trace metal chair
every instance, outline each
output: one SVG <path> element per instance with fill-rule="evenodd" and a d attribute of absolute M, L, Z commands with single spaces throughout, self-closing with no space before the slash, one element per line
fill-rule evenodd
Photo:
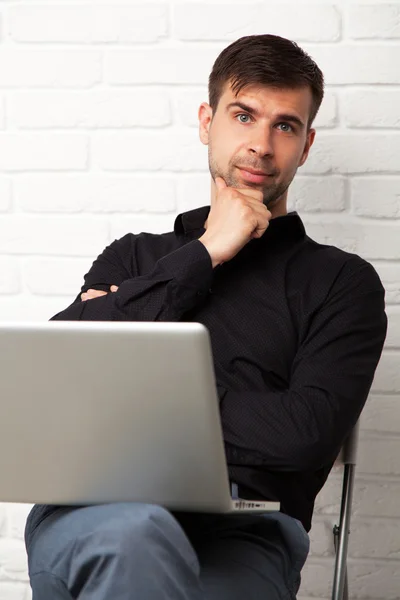
<path fill-rule="evenodd" d="M 348 600 L 347 556 L 353 493 L 359 430 L 359 423 L 357 422 L 353 430 L 345 442 L 336 462 L 344 465 L 343 483 L 339 525 L 335 525 L 333 529 L 335 552 L 335 567 L 332 594 L 332 600 Z"/>

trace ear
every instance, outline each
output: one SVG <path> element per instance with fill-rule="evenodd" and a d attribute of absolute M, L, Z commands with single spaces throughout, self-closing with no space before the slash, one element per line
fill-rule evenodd
<path fill-rule="evenodd" d="M 315 129 L 310 129 L 308 133 L 307 134 L 307 139 L 299 165 L 300 166 L 302 166 L 306 161 L 307 160 L 310 149 L 314 141 L 316 132 Z"/>
<path fill-rule="evenodd" d="M 200 105 L 198 113 L 199 125 L 199 135 L 200 139 L 203 144 L 208 145 L 209 141 L 209 130 L 212 119 L 212 114 L 213 114 L 211 106 L 208 103 L 204 102 Z"/>

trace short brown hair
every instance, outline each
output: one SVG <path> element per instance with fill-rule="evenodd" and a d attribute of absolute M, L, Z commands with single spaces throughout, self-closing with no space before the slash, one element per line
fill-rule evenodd
<path fill-rule="evenodd" d="M 242 37 L 223 50 L 217 58 L 209 77 L 209 103 L 214 112 L 217 107 L 226 83 L 231 82 L 233 93 L 238 94 L 240 90 L 249 85 L 258 84 L 276 88 L 298 88 L 307 86 L 311 88 L 313 101 L 308 124 L 310 127 L 320 107 L 324 93 L 324 78 L 322 72 L 312 58 L 294 42 L 279 36 L 267 34 Z"/>

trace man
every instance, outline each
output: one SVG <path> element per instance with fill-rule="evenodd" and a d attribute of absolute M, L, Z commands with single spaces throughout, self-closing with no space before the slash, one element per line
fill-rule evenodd
<path fill-rule="evenodd" d="M 310 240 L 297 213 L 287 214 L 287 191 L 298 167 L 305 163 L 316 133 L 311 127 L 323 97 L 323 76 L 316 64 L 295 43 L 273 35 L 243 37 L 225 49 L 216 60 L 209 81 L 209 102 L 199 108 L 200 139 L 208 145 L 212 204 L 177 216 L 173 233 L 128 235 L 110 245 L 95 261 L 75 302 L 53 318 L 71 320 L 199 321 L 210 330 L 230 480 L 240 497 L 280 500 L 282 512 L 256 516 L 228 515 L 172 514 L 160 507 L 132 503 L 82 507 L 35 506 L 27 521 L 26 536 L 33 600 L 92 599 L 248 600 L 295 598 L 300 582 L 300 572 L 307 556 L 314 499 L 325 481 L 342 444 L 357 421 L 368 394 L 386 335 L 383 287 L 374 269 L 360 257 Z"/>

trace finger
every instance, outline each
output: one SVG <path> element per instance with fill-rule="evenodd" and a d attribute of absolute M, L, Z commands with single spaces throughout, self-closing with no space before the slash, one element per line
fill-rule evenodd
<path fill-rule="evenodd" d="M 85 300 L 94 299 L 102 296 L 107 295 L 108 292 L 103 291 L 99 290 L 89 289 L 85 294 Z"/>
<path fill-rule="evenodd" d="M 266 224 L 256 227 L 252 233 L 251 237 L 254 238 L 261 238 L 264 234 L 267 229 L 268 229 L 269 223 L 268 221 Z"/>
<path fill-rule="evenodd" d="M 82 293 L 81 295 L 81 299 L 82 301 L 86 301 L 88 298 L 86 293 Z"/>
<path fill-rule="evenodd" d="M 116 292 L 118 290 L 118 286 L 114 285 L 113 284 L 110 288 L 111 293 L 112 292 Z"/>
<path fill-rule="evenodd" d="M 89 289 L 87 292 L 87 294 L 91 297 L 97 297 L 102 296 L 107 294 L 108 292 L 101 290 Z"/>
<path fill-rule="evenodd" d="M 225 188 L 228 187 L 224 179 L 223 178 L 218 176 L 218 177 L 215 178 L 215 183 L 218 191 L 220 191 Z"/>

